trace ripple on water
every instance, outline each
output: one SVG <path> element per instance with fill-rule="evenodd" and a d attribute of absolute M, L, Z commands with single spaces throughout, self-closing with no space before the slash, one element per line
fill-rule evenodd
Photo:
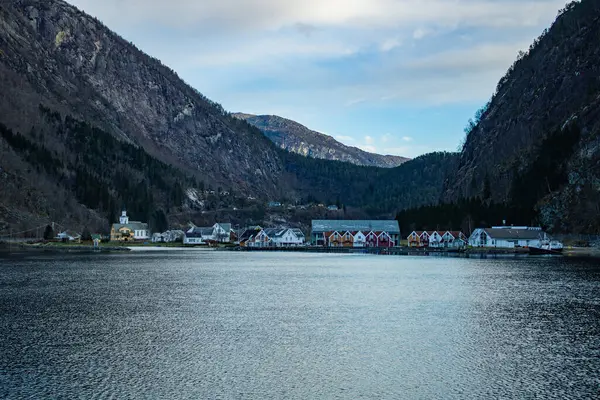
<path fill-rule="evenodd" d="M 264 399 L 297 398 L 442 398 L 446 399 L 509 398 L 585 399 L 597 396 L 600 385 L 600 267 L 591 262 L 556 259 L 481 260 L 343 255 L 200 252 L 173 252 L 69 257 L 65 259 L 50 256 L 0 261 L 0 346 L 4 353 L 0 360 L 0 398 L 251 398 Z"/>

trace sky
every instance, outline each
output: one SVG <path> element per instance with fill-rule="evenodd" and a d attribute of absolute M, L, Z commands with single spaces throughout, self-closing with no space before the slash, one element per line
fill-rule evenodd
<path fill-rule="evenodd" d="M 536 37 L 553 22 L 559 9 L 565 6 L 566 0 L 203 0 L 67 0 L 72 4 L 92 15 L 142 50 L 172 68 L 189 84 L 230 112 L 277 115 L 297 121 L 312 129 L 332 136 L 343 143 L 373 152 L 413 157 L 433 151 L 456 151 L 464 135 L 463 130 L 468 120 L 491 96 L 499 80 L 516 58 L 519 50 L 526 50 Z"/>

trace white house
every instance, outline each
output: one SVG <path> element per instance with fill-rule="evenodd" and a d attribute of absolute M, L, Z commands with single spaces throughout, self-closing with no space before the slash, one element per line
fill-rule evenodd
<path fill-rule="evenodd" d="M 303 246 L 305 243 L 305 236 L 300 229 L 294 228 L 266 228 L 259 231 L 254 237 L 254 238 L 248 241 L 247 246 L 252 247 L 292 247 Z"/>
<path fill-rule="evenodd" d="M 362 231 L 358 231 L 356 232 L 355 232 L 353 236 L 354 236 L 353 247 L 365 247 L 366 245 L 366 236 Z"/>
<path fill-rule="evenodd" d="M 442 247 L 449 248 L 462 248 L 466 246 L 468 242 L 468 238 L 460 231 L 446 231 L 442 236 Z"/>
<path fill-rule="evenodd" d="M 77 233 L 69 231 L 63 231 L 65 232 L 60 232 L 56 237 L 56 239 L 63 241 L 77 241 L 81 239 L 81 235 Z"/>
<path fill-rule="evenodd" d="M 512 227 L 499 226 L 490 228 L 478 228 L 472 234 L 469 239 L 469 245 L 475 247 L 491 247 L 504 248 L 527 247 L 541 247 L 542 243 L 550 241 L 549 236 L 539 227 L 528 227 L 526 226 Z"/>
<path fill-rule="evenodd" d="M 183 239 L 184 244 L 190 244 L 194 245 L 201 244 L 205 244 L 213 242 L 228 243 L 231 241 L 231 223 L 216 223 L 210 227 L 200 227 L 192 226 L 189 230 L 185 232 L 184 241 Z"/>
<path fill-rule="evenodd" d="M 428 247 L 436 248 L 441 247 L 442 247 L 442 236 L 439 232 L 435 231 L 429 231 L 424 233 L 428 234 L 427 235 L 428 239 Z"/>

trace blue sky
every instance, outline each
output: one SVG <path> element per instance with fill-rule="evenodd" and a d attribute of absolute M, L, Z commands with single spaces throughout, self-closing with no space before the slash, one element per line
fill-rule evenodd
<path fill-rule="evenodd" d="M 489 99 L 498 81 L 515 59 L 519 50 L 526 50 L 534 38 L 552 23 L 565 0 L 311 0 L 295 1 L 273 0 L 168 0 L 68 0 L 73 4 L 94 16 L 146 52 L 173 68 L 184 80 L 229 111 L 278 115 L 298 121 L 312 129 L 334 136 L 343 143 L 374 152 L 412 157 L 436 150 L 456 150 L 464 134 L 462 130 L 475 111 Z"/>

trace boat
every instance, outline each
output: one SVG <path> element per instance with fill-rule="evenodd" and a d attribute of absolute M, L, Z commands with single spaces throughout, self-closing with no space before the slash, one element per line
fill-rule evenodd
<path fill-rule="evenodd" d="M 529 247 L 529 254 L 534 255 L 543 255 L 545 254 L 562 255 L 563 248 L 555 249 L 544 247 Z"/>
<path fill-rule="evenodd" d="M 541 255 L 546 254 L 561 255 L 563 251 L 563 245 L 561 242 L 554 240 L 550 241 L 545 241 L 541 242 L 539 247 L 529 247 L 529 253 L 532 255 Z"/>

